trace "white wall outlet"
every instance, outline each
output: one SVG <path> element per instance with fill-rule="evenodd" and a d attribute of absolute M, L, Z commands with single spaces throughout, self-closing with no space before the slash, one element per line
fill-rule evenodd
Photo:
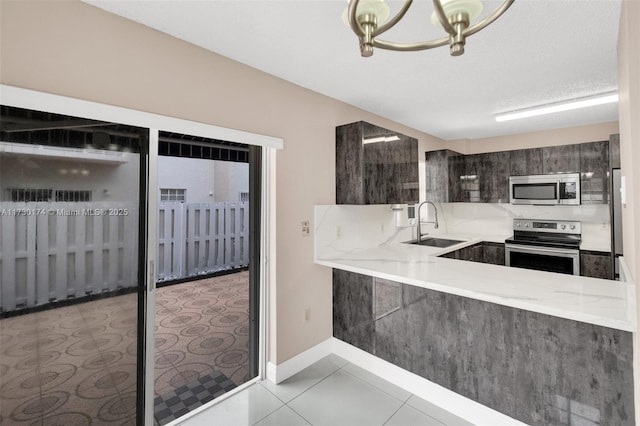
<path fill-rule="evenodd" d="M 341 238 L 342 234 L 342 231 L 340 226 L 337 226 L 336 229 L 336 237 L 337 239 Z"/>
<path fill-rule="evenodd" d="M 305 236 L 309 236 L 310 234 L 310 226 L 309 221 L 302 221 L 301 223 L 301 227 L 302 235 Z"/>
<path fill-rule="evenodd" d="M 304 309 L 304 323 L 309 323 L 311 318 L 311 309 L 307 307 L 307 308 Z"/>

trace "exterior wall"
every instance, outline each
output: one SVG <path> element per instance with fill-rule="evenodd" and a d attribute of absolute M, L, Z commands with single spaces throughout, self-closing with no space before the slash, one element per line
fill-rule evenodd
<path fill-rule="evenodd" d="M 0 4 L 0 82 L 4 84 L 262 134 L 278 136 L 285 140 L 284 148 L 271 159 L 277 170 L 270 178 L 277 198 L 272 208 L 272 229 L 275 233 L 270 252 L 271 270 L 269 360 L 278 364 L 330 337 L 332 333 L 332 302 L 331 271 L 313 264 L 313 237 L 302 236 L 299 222 L 313 219 L 313 205 L 334 203 L 335 197 L 335 126 L 362 120 L 418 139 L 421 152 L 444 148 L 444 142 L 439 139 L 284 81 L 141 25 L 77 1 L 24 1 L 2 0 Z M 304 308 L 311 308 L 311 321 L 304 324 Z"/>
<path fill-rule="evenodd" d="M 105 201 L 129 201 L 138 197 L 138 187 L 133 187 L 129 184 L 138 180 L 138 154 L 124 154 L 128 159 L 127 163 L 117 164 L 110 164 L 53 160 L 34 157 L 14 157 L 0 156 L 0 200 L 4 199 L 6 188 L 13 188 L 79 190 L 92 190 L 92 201 L 96 202 Z"/>
<path fill-rule="evenodd" d="M 174 157 L 160 156 L 158 160 L 159 174 L 158 178 L 159 188 L 186 189 L 186 203 L 206 203 L 228 201 L 239 201 L 239 195 L 241 191 L 248 192 L 249 168 L 247 163 L 243 163 Z"/>
<path fill-rule="evenodd" d="M 214 196 L 217 201 L 240 201 L 239 196 L 239 192 L 248 192 L 249 188 L 249 167 L 247 163 L 217 162 L 215 169 L 215 181 Z"/>

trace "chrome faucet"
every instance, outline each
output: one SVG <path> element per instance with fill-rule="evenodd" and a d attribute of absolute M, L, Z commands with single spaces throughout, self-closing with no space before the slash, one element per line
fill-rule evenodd
<path fill-rule="evenodd" d="M 424 223 L 434 223 L 434 229 L 438 229 L 438 214 L 436 205 L 430 201 L 427 201 L 420 203 L 416 213 L 417 219 L 417 243 L 420 244 L 422 235 L 421 228 L 421 218 L 420 213 L 421 209 L 424 204 L 431 204 L 434 209 L 434 221 L 428 221 Z"/>

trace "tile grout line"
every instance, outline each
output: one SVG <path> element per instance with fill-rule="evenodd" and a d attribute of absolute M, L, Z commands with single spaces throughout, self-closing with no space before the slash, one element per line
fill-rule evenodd
<path fill-rule="evenodd" d="M 404 402 L 397 410 L 393 412 L 389 418 L 387 418 L 387 420 L 383 422 L 383 426 L 387 425 L 387 424 L 406 404 Z"/>
<path fill-rule="evenodd" d="M 375 389 L 381 392 L 397 401 L 401 402 L 404 405 L 414 394 L 410 392 L 405 389 L 398 386 L 397 387 L 409 393 L 409 396 L 404 400 L 398 398 L 384 390 L 362 378 L 359 377 L 345 370 L 344 373 Z M 383 380 L 385 380 L 377 376 L 375 376 Z M 353 365 L 358 366 L 354 364 Z"/>
<path fill-rule="evenodd" d="M 313 426 L 311 422 L 303 416 L 290 406 L 284 401 L 270 390 L 264 386 L 260 384 L 259 385 L 268 392 L 281 402 L 283 405 L 279 407 L 275 410 L 266 415 L 253 424 L 254 425 L 258 423 L 276 412 L 284 407 L 287 407 L 303 419 L 308 423 Z M 307 391 L 305 390 L 295 397 L 288 402 L 290 402 L 294 400 L 303 393 Z"/>

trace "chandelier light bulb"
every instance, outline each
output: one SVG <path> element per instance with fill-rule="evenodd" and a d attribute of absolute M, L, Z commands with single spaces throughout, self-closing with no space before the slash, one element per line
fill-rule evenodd
<path fill-rule="evenodd" d="M 377 20 L 377 24 L 379 25 L 387 21 L 390 15 L 390 7 L 382 0 L 361 0 L 358 4 L 356 15 L 361 16 L 368 14 L 376 16 Z M 345 24 L 349 26 L 348 10 L 348 6 L 343 10 L 342 18 Z M 349 0 L 346 1 L 349 3 Z"/>
<path fill-rule="evenodd" d="M 479 17 L 483 10 L 483 4 L 481 0 L 432 0 L 434 7 L 434 12 L 431 16 L 432 23 L 444 30 L 443 37 L 431 40 L 407 43 L 401 43 L 384 40 L 379 37 L 402 20 L 412 4 L 414 0 L 405 0 L 400 10 L 390 17 L 390 8 L 381 0 L 348 0 L 348 6 L 342 15 L 343 19 L 358 38 L 361 57 L 372 57 L 374 48 L 399 51 L 419 51 L 449 45 L 451 56 L 460 56 L 464 53 L 466 38 L 477 33 L 497 20 L 516 0 L 505 0 L 495 9 L 477 22 L 472 24 L 473 20 Z"/>
<path fill-rule="evenodd" d="M 479 0 L 442 0 L 441 3 L 447 18 L 450 18 L 458 14 L 466 13 L 470 22 L 471 22 L 480 15 L 483 9 L 483 3 Z M 431 15 L 431 21 L 433 25 L 442 28 L 442 26 L 435 11 Z"/>

